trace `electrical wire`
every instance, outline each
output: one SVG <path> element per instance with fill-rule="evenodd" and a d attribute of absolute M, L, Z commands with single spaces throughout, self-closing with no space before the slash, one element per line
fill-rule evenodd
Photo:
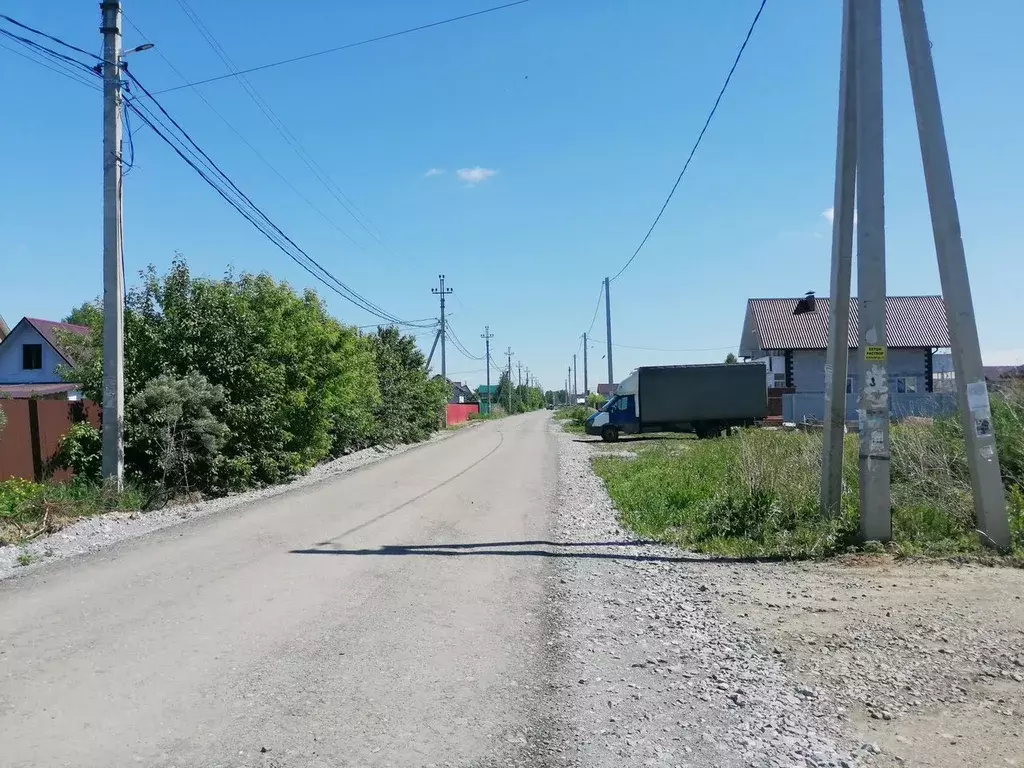
<path fill-rule="evenodd" d="M 322 284 L 356 306 L 388 323 L 399 324 L 405 322 L 373 303 L 346 285 L 296 244 L 226 175 L 169 114 L 133 74 L 125 70 L 128 76 L 150 99 L 181 135 L 170 136 L 171 132 L 161 118 L 152 112 L 146 103 L 134 97 L 126 105 L 163 140 L 227 202 L 269 240 Z"/>
<path fill-rule="evenodd" d="M 678 352 L 682 353 L 703 352 L 734 350 L 736 345 L 712 348 L 698 348 L 678 349 L 656 348 L 614 343 L 613 341 L 612 346 L 615 347 L 647 351 L 664 352 Z M 606 340 L 597 339 L 593 339 L 594 343 L 606 344 Z"/>
<path fill-rule="evenodd" d="M 304 251 L 261 211 L 212 160 L 196 143 L 192 138 L 133 74 L 125 67 L 124 72 L 149 98 L 152 102 L 208 164 L 211 169 L 218 175 L 268 224 L 282 237 L 340 289 L 333 289 L 338 293 L 357 306 L 391 323 L 402 323 L 403 321 L 367 299 L 342 282 Z M 137 99 L 133 99 L 133 104 L 138 107 Z M 148 108 L 142 106 L 148 113 Z"/>
<path fill-rule="evenodd" d="M 103 61 L 102 57 L 75 46 L 57 37 L 53 36 L 20 22 L 5 14 L 0 14 L 0 18 L 21 28 L 32 33 L 50 40 L 63 46 L 69 49 L 96 59 L 101 62 Z"/>
<path fill-rule="evenodd" d="M 457 350 L 469 359 L 482 361 L 485 356 L 477 356 L 470 353 L 455 333 L 448 323 L 446 330 L 446 336 L 452 340 Z"/>
<path fill-rule="evenodd" d="M 325 55 L 433 28 L 525 4 L 531 0 L 515 0 L 515 1 L 469 13 L 406 29 L 298 56 L 200 80 L 160 90 L 157 94 L 167 93 L 188 87 L 205 84 L 252 73 Z"/>
<path fill-rule="evenodd" d="M 239 84 L 253 102 L 260 110 L 278 133 L 328 192 L 360 227 L 388 253 L 397 258 L 382 240 L 376 227 L 369 219 L 331 178 L 319 163 L 314 159 L 280 117 L 244 75 L 240 74 L 237 78 Z M 230 72 L 234 73 L 239 70 L 224 48 L 186 0 L 176 0 L 179 6 L 210 47 Z M 363 246 L 335 223 L 330 223 L 357 247 L 372 256 Z M 199 93 L 198 89 L 193 86 L 192 90 Z"/>
<path fill-rule="evenodd" d="M 590 334 L 596 321 L 604 294 L 604 287 L 602 282 L 594 312 L 586 334 Z"/>
<path fill-rule="evenodd" d="M 610 280 L 615 280 L 626 270 L 635 259 L 650 237 L 660 220 L 677 189 L 693 158 L 713 118 L 751 37 L 768 0 L 762 0 L 730 69 L 723 85 L 683 167 L 656 217 L 637 248 L 620 270 Z"/>
<path fill-rule="evenodd" d="M 90 81 L 75 71 L 68 69 L 63 69 L 59 66 L 42 59 L 33 57 L 26 53 L 17 50 L 1 42 L 0 47 L 16 55 L 41 66 L 49 70 L 98 92 L 102 91 L 101 85 L 94 80 Z M 4 30 L 0 30 L 1 35 Z"/>
<path fill-rule="evenodd" d="M 247 147 L 287 186 L 308 206 L 344 237 L 365 252 L 361 245 L 333 219 L 329 216 L 302 192 L 247 139 L 216 107 L 199 89 L 193 87 L 193 91 L 207 106 L 238 138 Z M 188 81 L 184 74 L 156 47 L 156 52 L 164 61 L 183 81 Z M 125 15 L 125 20 L 140 36 L 149 41 L 150 39 L 132 20 Z"/>

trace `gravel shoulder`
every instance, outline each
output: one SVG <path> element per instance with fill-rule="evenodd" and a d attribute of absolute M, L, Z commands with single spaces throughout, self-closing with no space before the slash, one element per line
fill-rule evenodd
<path fill-rule="evenodd" d="M 147 512 L 113 513 L 84 518 L 52 535 L 34 540 L 26 544 L 0 547 L 0 580 L 32 571 L 55 561 L 106 548 L 114 544 L 172 526 L 319 484 L 343 474 L 441 440 L 448 439 L 466 430 L 436 432 L 427 441 L 387 448 L 370 448 L 358 451 L 314 467 L 308 473 L 283 484 L 204 501 L 171 505 Z M 27 555 L 30 565 L 21 565 L 18 558 Z"/>
<path fill-rule="evenodd" d="M 798 564 L 723 563 L 665 546 L 642 544 L 618 525 L 616 512 L 589 460 L 601 447 L 564 433 L 554 423 L 560 461 L 557 536 L 583 552 L 566 558 L 560 587 L 568 621 L 560 639 L 566 664 L 562 685 L 573 692 L 570 701 L 579 735 L 580 764 L 590 766 L 1001 766 L 1024 765 L 1022 732 L 1024 641 L 1024 571 L 933 563 L 896 563 L 884 559 Z"/>

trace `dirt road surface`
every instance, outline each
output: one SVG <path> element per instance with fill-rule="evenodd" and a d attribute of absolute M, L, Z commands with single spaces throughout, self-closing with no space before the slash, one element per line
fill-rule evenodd
<path fill-rule="evenodd" d="M 1020 753 L 1019 614 L 931 607 L 922 585 L 901 643 L 913 650 L 916 620 L 942 632 L 954 663 L 977 664 L 982 676 L 955 690 L 951 717 L 969 713 L 978 718 L 968 730 L 933 719 L 938 695 L 909 669 L 888 678 L 876 659 L 900 643 L 854 655 L 832 636 L 863 624 L 868 640 L 890 631 L 880 602 L 848 597 L 873 592 L 848 570 L 842 580 L 816 567 L 726 566 L 634 540 L 619 528 L 600 483 L 589 470 L 589 448 L 558 432 L 544 412 L 485 424 L 312 486 L 165 529 L 0 581 L 0 759 L 3 766 L 154 766 L 242 768 L 584 766 L 792 766 L 913 765 L 917 747 L 928 764 L 946 766 L 936 738 L 975 740 L 988 728 L 988 760 L 970 764 L 1010 766 Z M 1005 570 L 998 585 L 1011 601 L 1022 580 Z M 844 598 L 843 611 L 818 622 L 832 595 Z M 822 646 L 836 649 L 837 666 L 823 662 Z M 891 720 L 871 719 L 865 703 L 890 714 Z M 981 652 L 978 640 L 1003 644 L 992 654 Z M 864 604 L 870 623 L 844 609 Z"/>

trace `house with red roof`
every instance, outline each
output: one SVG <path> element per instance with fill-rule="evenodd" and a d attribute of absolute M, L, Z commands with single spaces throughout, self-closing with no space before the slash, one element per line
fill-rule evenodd
<path fill-rule="evenodd" d="M 0 397 L 25 398 L 34 396 L 56 399 L 80 399 L 80 384 L 63 378 L 60 372 L 61 367 L 73 369 L 75 364 L 71 354 L 62 340 L 64 333 L 82 336 L 90 334 L 90 329 L 85 326 L 26 317 L 16 324 L 0 342 Z"/>

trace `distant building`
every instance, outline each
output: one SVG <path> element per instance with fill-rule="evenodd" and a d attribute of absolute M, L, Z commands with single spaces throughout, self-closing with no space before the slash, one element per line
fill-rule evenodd
<path fill-rule="evenodd" d="M 740 357 L 766 364 L 767 386 L 792 388 L 792 402 L 799 404 L 800 417 L 819 419 L 823 416 L 827 374 L 826 368 L 829 316 L 829 298 L 816 298 L 814 311 L 793 315 L 800 298 L 754 298 L 748 300 L 739 349 Z M 889 391 L 892 398 L 903 397 L 902 404 L 907 405 L 913 398 L 934 392 L 933 365 L 936 351 L 950 347 L 943 300 L 940 296 L 893 296 L 886 299 L 886 360 L 889 379 Z M 858 352 L 858 303 L 855 297 L 851 300 L 848 366 L 846 389 L 849 394 L 860 393 L 861 356 Z M 921 407 L 947 409 L 949 400 L 929 402 L 920 401 Z M 855 415 L 856 397 L 848 399 L 848 413 Z"/>
<path fill-rule="evenodd" d="M 599 383 L 597 386 L 597 393 L 606 397 L 610 397 L 616 393 L 618 384 L 614 383 Z"/>

